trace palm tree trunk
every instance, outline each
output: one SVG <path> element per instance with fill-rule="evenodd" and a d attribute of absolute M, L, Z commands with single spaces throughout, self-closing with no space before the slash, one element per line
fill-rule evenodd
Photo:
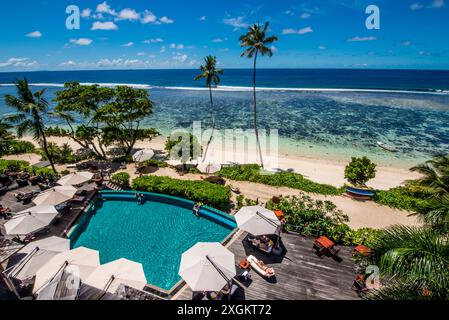
<path fill-rule="evenodd" d="M 209 85 L 210 100 L 211 108 L 212 129 L 212 132 L 210 137 L 206 146 L 206 149 L 203 158 L 203 162 L 204 162 L 207 156 L 208 151 L 210 144 L 212 141 L 215 129 L 216 124 L 214 108 L 212 93 L 211 85 Z"/>
<path fill-rule="evenodd" d="M 54 162 L 51 155 L 50 154 L 48 150 L 48 145 L 46 137 L 44 132 L 41 127 L 41 129 L 40 129 L 43 146 L 44 151 L 49 161 L 53 171 L 55 172 L 53 173 L 57 173 L 57 171 L 55 167 Z"/>
<path fill-rule="evenodd" d="M 257 123 L 257 110 L 256 89 L 256 69 L 257 61 L 258 51 L 257 49 L 254 57 L 253 76 L 253 115 L 254 127 L 259 155 L 261 167 L 264 168 L 264 166 L 261 147 L 259 137 Z"/>

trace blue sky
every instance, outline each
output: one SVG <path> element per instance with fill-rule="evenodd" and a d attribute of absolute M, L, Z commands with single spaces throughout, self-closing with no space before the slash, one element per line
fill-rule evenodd
<path fill-rule="evenodd" d="M 206 54 L 215 54 L 223 68 L 251 68 L 250 60 L 239 58 L 240 50 L 238 39 L 250 23 L 270 21 L 270 31 L 280 38 L 274 45 L 274 57 L 260 60 L 260 67 L 280 68 L 402 68 L 449 69 L 449 4 L 442 0 L 309 0 L 304 1 L 282 0 L 230 0 L 222 1 L 170 0 L 136 1 L 112 0 L 104 2 L 100 0 L 37 0 L 29 1 L 18 0 L 14 1 L 1 1 L 0 6 L 0 71 L 106 69 L 197 68 Z M 380 7 L 381 19 L 381 30 L 368 30 L 365 26 L 365 9 L 370 3 Z M 82 14 L 80 30 L 69 30 L 65 27 L 66 7 L 71 4 L 78 5 Z"/>

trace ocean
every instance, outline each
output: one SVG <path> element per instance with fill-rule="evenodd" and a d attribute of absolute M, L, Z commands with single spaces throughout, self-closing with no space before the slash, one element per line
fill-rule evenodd
<path fill-rule="evenodd" d="M 257 74 L 258 88 L 259 127 L 267 129 L 278 129 L 281 139 L 279 144 L 281 153 L 303 156 L 346 160 L 353 156 L 367 155 L 379 164 L 407 167 L 429 159 L 432 155 L 449 152 L 449 71 L 414 70 L 314 69 L 260 69 Z M 166 135 L 175 128 L 189 128 L 193 121 L 202 121 L 204 126 L 210 125 L 208 92 L 204 89 L 204 84 L 193 80 L 198 70 L 111 70 L 107 71 L 56 71 L 12 73 L 0 73 L 0 96 L 15 93 L 12 83 L 15 79 L 26 77 L 35 89 L 47 88 L 47 99 L 51 102 L 56 91 L 60 90 L 64 83 L 70 81 L 108 85 L 127 84 L 148 90 L 151 98 L 155 103 L 154 115 L 144 120 L 144 125 L 154 127 Z M 220 86 L 214 93 L 217 111 L 217 124 L 219 129 L 232 128 L 252 128 L 252 69 L 231 69 L 225 71 Z M 389 153 L 376 145 L 377 140 L 396 146 L 398 153 Z M 0 98 L 0 116 L 12 112 Z M 56 119 L 47 116 L 46 121 L 49 125 L 64 124 Z"/>

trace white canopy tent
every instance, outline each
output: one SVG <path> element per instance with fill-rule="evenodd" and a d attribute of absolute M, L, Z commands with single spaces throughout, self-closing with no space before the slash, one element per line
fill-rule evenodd
<path fill-rule="evenodd" d="M 193 291 L 219 291 L 236 276 L 235 259 L 234 254 L 219 243 L 210 243 L 200 242 L 182 254 L 179 271 L 179 275 L 183 278 Z"/>
<path fill-rule="evenodd" d="M 52 205 L 54 206 L 60 204 L 69 200 L 73 198 L 77 191 L 77 189 L 72 186 L 58 186 L 51 189 L 45 191 L 38 195 L 33 201 L 37 206 Z"/>
<path fill-rule="evenodd" d="M 133 154 L 133 160 L 136 162 L 141 162 L 146 161 L 152 159 L 155 153 L 154 152 L 152 149 L 142 149 L 144 150 L 140 150 Z"/>
<path fill-rule="evenodd" d="M 143 289 L 147 283 L 142 264 L 122 258 L 99 266 L 83 283 L 83 285 L 99 289 L 100 294 L 96 296 L 100 300 L 102 296 L 107 293 L 115 294 L 117 290 L 122 284 L 139 290 Z"/>
<path fill-rule="evenodd" d="M 74 275 L 82 281 L 86 280 L 95 269 L 100 265 L 99 252 L 94 250 L 83 247 L 79 247 L 70 251 L 59 253 L 51 259 L 36 273 L 36 277 L 34 285 L 33 292 L 38 294 L 42 290 L 48 285 L 63 271 Z"/>
<path fill-rule="evenodd" d="M 48 238 L 47 238 L 30 243 L 20 250 L 13 256 L 9 260 L 15 263 L 4 272 L 8 277 L 23 281 L 34 277 L 39 269 L 43 266 L 52 258 L 56 255 L 62 252 L 69 251 L 70 249 L 70 240 L 53 236 Z"/>
<path fill-rule="evenodd" d="M 31 233 L 35 232 L 49 225 L 54 218 L 58 215 L 58 212 L 54 206 L 48 206 L 45 205 L 41 206 L 36 206 L 25 210 L 13 215 L 13 217 L 4 224 L 7 235 L 27 235 Z"/>
<path fill-rule="evenodd" d="M 84 171 L 80 172 L 77 172 L 66 175 L 60 178 L 57 182 L 59 185 L 63 186 L 67 186 L 80 185 L 85 183 L 89 181 L 93 178 L 94 174 L 90 172 Z"/>

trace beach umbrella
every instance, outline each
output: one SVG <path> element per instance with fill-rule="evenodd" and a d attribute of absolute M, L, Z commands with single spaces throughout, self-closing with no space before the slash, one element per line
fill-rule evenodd
<path fill-rule="evenodd" d="M 267 209 L 259 206 L 247 206 L 241 208 L 234 216 L 239 228 L 252 234 L 256 236 L 261 235 L 274 234 L 278 234 L 281 226 L 281 223 L 273 211 Z"/>
<path fill-rule="evenodd" d="M 35 282 L 34 284 L 33 293 L 37 293 L 39 292 L 48 285 L 59 275 L 63 272 L 66 274 L 72 274 L 82 281 L 86 280 L 95 269 L 100 265 L 99 252 L 94 250 L 83 247 L 79 247 L 69 251 L 63 252 L 56 255 L 45 264 L 36 274 Z"/>
<path fill-rule="evenodd" d="M 89 181 L 93 178 L 94 174 L 90 172 L 85 171 L 81 172 L 77 172 L 66 175 L 60 178 L 56 183 L 62 186 L 67 186 L 80 185 Z"/>
<path fill-rule="evenodd" d="M 33 201 L 37 206 L 44 205 L 57 205 L 67 201 L 73 198 L 77 191 L 77 189 L 72 186 L 58 186 L 53 188 L 52 188 L 43 192 L 36 197 Z"/>
<path fill-rule="evenodd" d="M 236 276 L 235 258 L 233 253 L 219 243 L 209 243 L 202 242 L 198 243 L 182 254 L 179 271 L 179 275 L 183 278 L 193 291 L 219 291 Z"/>
<path fill-rule="evenodd" d="M 10 258 L 9 262 L 13 264 L 12 266 L 7 268 L 6 273 L 8 277 L 17 279 L 22 281 L 34 277 L 39 269 L 44 265 L 52 258 L 59 253 L 71 250 L 70 249 L 70 240 L 54 236 L 30 243 L 23 248 Z"/>
<path fill-rule="evenodd" d="M 43 228 L 49 225 L 52 220 L 58 215 L 58 212 L 54 206 L 37 206 L 30 208 L 13 215 L 13 217 L 4 224 L 6 231 L 7 235 L 27 235 Z"/>
<path fill-rule="evenodd" d="M 155 153 L 154 152 L 152 149 L 142 149 L 144 150 L 140 150 L 133 154 L 133 160 L 136 162 L 141 162 L 149 160 L 153 157 Z"/>
<path fill-rule="evenodd" d="M 100 293 L 96 299 L 100 299 L 105 293 L 115 293 L 121 284 L 140 290 L 144 288 L 147 283 L 142 264 L 122 258 L 102 265 L 100 265 L 82 284 L 95 288 L 100 289 Z"/>
<path fill-rule="evenodd" d="M 219 164 L 209 162 L 201 162 L 197 167 L 197 169 L 203 173 L 208 173 L 206 174 L 215 173 L 221 170 L 221 165 Z"/>

